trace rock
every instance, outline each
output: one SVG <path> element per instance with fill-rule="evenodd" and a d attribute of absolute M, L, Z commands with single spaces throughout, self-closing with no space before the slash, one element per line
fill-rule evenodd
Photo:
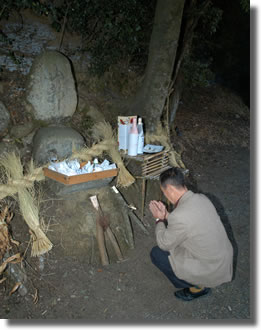
<path fill-rule="evenodd" d="M 10 120 L 10 115 L 4 104 L 0 101 L 0 135 L 4 135 L 8 127 Z"/>
<path fill-rule="evenodd" d="M 31 133 L 34 128 L 34 124 L 32 122 L 28 122 L 21 125 L 17 125 L 13 126 L 12 127 L 10 131 L 10 135 L 16 138 L 20 139 L 25 137 Z"/>
<path fill-rule="evenodd" d="M 66 185 L 62 183 L 58 182 L 47 177 L 46 180 L 46 186 L 49 191 L 56 197 L 62 197 L 67 196 L 73 193 L 90 190 L 93 189 L 99 189 L 99 188 L 107 186 L 114 178 L 114 177 L 105 178 L 103 179 L 90 181 L 77 184 Z"/>
<path fill-rule="evenodd" d="M 18 149 L 16 145 L 14 143 L 8 142 L 2 142 L 4 141 L 0 142 L 0 155 L 4 154 L 5 153 L 15 152 L 18 153 Z"/>
<path fill-rule="evenodd" d="M 50 157 L 56 157 L 62 160 L 67 158 L 71 156 L 73 147 L 77 150 L 81 149 L 84 145 L 84 140 L 82 136 L 75 130 L 71 128 L 67 127 L 58 127 L 48 127 L 40 128 L 36 133 L 33 139 L 33 158 L 36 163 L 43 165 L 50 161 Z"/>
<path fill-rule="evenodd" d="M 73 115 L 76 109 L 77 103 L 77 97 L 75 85 L 70 62 L 64 55 L 56 51 L 47 51 L 35 59 L 30 71 L 28 85 L 28 89 L 26 98 L 29 106 L 27 107 L 34 115 L 35 119 L 40 120 L 49 121 L 53 119 L 59 119 L 69 117 Z"/>
<path fill-rule="evenodd" d="M 31 145 L 33 140 L 33 138 L 35 134 L 35 133 L 33 130 L 32 132 L 25 136 L 26 137 L 21 138 L 22 140 L 23 145 L 28 146 L 26 145 Z"/>

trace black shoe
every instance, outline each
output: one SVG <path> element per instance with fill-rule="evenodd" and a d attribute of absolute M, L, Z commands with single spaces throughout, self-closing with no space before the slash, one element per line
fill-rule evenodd
<path fill-rule="evenodd" d="M 210 294 L 211 290 L 210 288 L 205 288 L 201 291 L 196 293 L 192 293 L 189 289 L 190 288 L 186 288 L 175 292 L 175 295 L 176 297 L 185 301 L 190 301 L 205 295 Z"/>

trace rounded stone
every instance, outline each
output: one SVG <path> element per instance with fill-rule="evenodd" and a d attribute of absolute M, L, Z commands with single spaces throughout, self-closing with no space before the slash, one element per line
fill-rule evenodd
<path fill-rule="evenodd" d="M 43 165 L 49 162 L 51 158 L 55 157 L 59 160 L 63 160 L 71 156 L 73 148 L 77 150 L 81 149 L 84 145 L 84 138 L 75 130 L 71 128 L 67 127 L 45 127 L 39 129 L 36 133 L 33 139 L 33 158 L 35 162 L 39 165 Z"/>

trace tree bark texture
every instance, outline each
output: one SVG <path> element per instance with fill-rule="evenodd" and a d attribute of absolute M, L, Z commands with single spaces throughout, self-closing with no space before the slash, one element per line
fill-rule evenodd
<path fill-rule="evenodd" d="M 154 23 L 150 44 L 148 61 L 143 82 L 138 92 L 132 105 L 132 112 L 136 113 L 144 117 L 146 125 L 146 129 L 150 131 L 154 131 L 157 122 L 160 118 L 163 110 L 168 93 L 168 89 L 172 76 L 176 53 L 178 45 L 179 36 L 184 4 L 185 0 L 158 0 L 156 8 Z"/>

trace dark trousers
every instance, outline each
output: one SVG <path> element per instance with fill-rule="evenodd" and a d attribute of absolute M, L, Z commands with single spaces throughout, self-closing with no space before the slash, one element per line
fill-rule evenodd
<path fill-rule="evenodd" d="M 154 265 L 160 269 L 176 288 L 187 288 L 195 286 L 183 280 L 178 278 L 175 274 L 172 269 L 168 258 L 169 254 L 169 252 L 161 250 L 158 246 L 156 246 L 152 248 L 150 255 L 152 261 Z"/>

